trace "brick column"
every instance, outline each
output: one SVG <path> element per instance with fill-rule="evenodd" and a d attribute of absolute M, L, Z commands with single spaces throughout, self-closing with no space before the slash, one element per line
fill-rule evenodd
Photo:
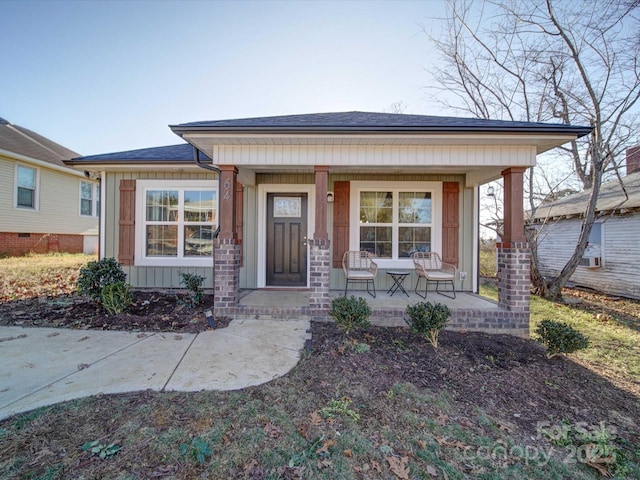
<path fill-rule="evenodd" d="M 310 269 L 310 306 L 312 317 L 327 317 L 330 306 L 329 298 L 330 270 L 331 261 L 330 254 L 330 241 L 327 239 L 313 239 L 309 241 Z"/>
<path fill-rule="evenodd" d="M 509 311 L 508 318 L 502 320 L 508 328 L 515 329 L 516 334 L 527 337 L 529 330 L 530 304 L 530 250 L 527 242 L 517 242 L 513 243 L 497 243 L 498 280 L 498 297 L 499 305 Z"/>
<path fill-rule="evenodd" d="M 497 243 L 498 302 L 500 306 L 509 311 L 508 318 L 503 320 L 510 328 L 514 328 L 519 335 L 528 336 L 530 305 L 530 249 L 524 231 L 523 189 L 524 167 L 512 167 L 501 172 L 504 180 L 504 231 L 501 243 Z"/>
<path fill-rule="evenodd" d="M 237 231 L 237 177 L 238 171 L 236 167 L 232 165 L 220 166 L 220 182 L 221 186 L 220 197 L 220 210 L 218 214 L 220 230 L 218 238 L 214 240 L 214 279 L 215 283 L 214 296 L 215 310 L 218 315 L 233 315 L 238 298 L 240 263 L 240 248 Z"/>
<path fill-rule="evenodd" d="M 240 246 L 232 239 L 217 238 L 214 241 L 215 287 L 214 292 L 214 302 L 216 314 L 221 315 L 231 315 L 234 313 L 239 287 L 240 255 Z"/>

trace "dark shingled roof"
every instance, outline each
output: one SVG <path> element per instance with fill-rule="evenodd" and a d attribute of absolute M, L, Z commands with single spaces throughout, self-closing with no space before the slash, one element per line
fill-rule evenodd
<path fill-rule="evenodd" d="M 119 152 L 95 155 L 74 158 L 67 164 L 74 165 L 85 163 L 104 162 L 114 161 L 119 162 L 135 161 L 139 162 L 143 161 L 158 162 L 156 161 L 171 162 L 194 161 L 194 147 L 187 143 L 175 145 L 148 148 Z M 202 153 L 199 156 L 203 160 L 210 161 L 209 157 Z"/>
<path fill-rule="evenodd" d="M 379 132 L 469 132 L 473 133 L 488 132 L 556 133 L 566 133 L 581 136 L 590 133 L 591 127 L 544 123 L 520 122 L 466 118 L 351 111 L 353 112 L 320 113 L 238 119 L 193 122 L 170 126 L 178 134 L 193 131 L 283 131 L 289 132 L 304 131 Z"/>
<path fill-rule="evenodd" d="M 47 138 L 32 131 L 17 125 L 13 125 L 7 120 L 0 118 L 0 149 L 24 156 L 34 159 L 44 161 L 59 166 L 65 167 L 63 160 L 79 156 L 79 154 Z"/>

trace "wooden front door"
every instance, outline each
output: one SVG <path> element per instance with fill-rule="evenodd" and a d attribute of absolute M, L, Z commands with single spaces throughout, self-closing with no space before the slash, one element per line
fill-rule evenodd
<path fill-rule="evenodd" d="M 297 287 L 307 287 L 307 193 L 267 193 L 267 219 L 266 286 Z"/>

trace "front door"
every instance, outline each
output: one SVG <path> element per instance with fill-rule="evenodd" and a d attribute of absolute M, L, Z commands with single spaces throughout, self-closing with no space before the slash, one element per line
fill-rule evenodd
<path fill-rule="evenodd" d="M 267 286 L 292 287 L 307 287 L 307 193 L 267 193 L 267 219 L 266 282 Z"/>

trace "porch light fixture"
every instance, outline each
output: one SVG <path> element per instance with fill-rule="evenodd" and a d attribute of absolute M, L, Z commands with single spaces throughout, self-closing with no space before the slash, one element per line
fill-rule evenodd
<path fill-rule="evenodd" d="M 487 190 L 487 196 L 490 197 L 494 197 L 495 195 L 495 191 L 493 186 L 489 186 Z"/>
<path fill-rule="evenodd" d="M 327 192 L 327 203 L 333 203 L 334 201 L 334 193 L 332 191 L 328 191 L 330 192 Z"/>

